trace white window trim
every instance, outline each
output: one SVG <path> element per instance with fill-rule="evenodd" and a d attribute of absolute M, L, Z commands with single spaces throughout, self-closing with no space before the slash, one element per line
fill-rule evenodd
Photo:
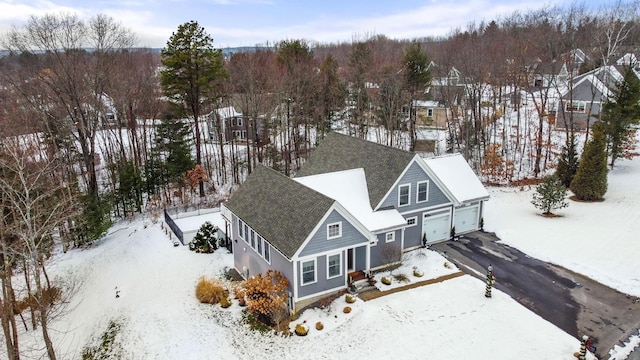
<path fill-rule="evenodd" d="M 341 222 L 336 222 L 327 224 L 326 230 L 327 234 L 327 239 L 329 240 L 338 238 L 342 237 L 342 222 L 340 221 Z M 330 236 L 330 231 L 329 231 L 331 226 L 335 226 L 336 224 L 338 227 L 338 235 L 332 236 Z"/>
<path fill-rule="evenodd" d="M 243 240 L 245 240 L 244 229 L 244 224 L 242 220 L 238 219 L 238 236 Z"/>
<path fill-rule="evenodd" d="M 252 249 L 256 250 L 256 234 L 254 230 L 250 228 L 249 231 L 251 235 L 250 236 L 250 244 Z"/>
<path fill-rule="evenodd" d="M 263 254 L 261 254 L 264 260 L 269 264 L 271 264 L 272 253 L 270 244 L 266 241 L 265 241 L 263 237 L 263 244 L 262 242 L 263 250 Z M 269 248 L 268 253 L 269 251 L 269 258 L 267 259 L 265 255 L 267 252 L 267 247 Z"/>
<path fill-rule="evenodd" d="M 317 260 L 318 259 L 314 258 L 313 259 L 305 260 L 300 261 L 300 286 L 304 286 L 316 283 L 317 281 Z M 313 269 L 314 275 L 314 280 L 311 282 L 304 282 L 304 264 L 308 262 L 313 262 L 314 270 Z"/>
<path fill-rule="evenodd" d="M 385 234 L 385 242 L 387 243 L 394 242 L 395 240 L 395 232 L 388 232 L 386 233 Z M 391 239 L 389 239 L 389 235 L 391 235 Z"/>
<path fill-rule="evenodd" d="M 414 217 L 410 217 L 406 219 L 407 221 L 407 225 L 405 226 L 409 227 L 412 227 L 417 225 L 417 216 L 412 216 Z M 411 220 L 414 220 L 414 223 L 413 224 L 409 224 L 410 219 Z"/>
<path fill-rule="evenodd" d="M 406 206 L 410 205 L 411 191 L 411 184 L 400 184 L 398 188 L 398 207 Z M 404 188 L 408 188 L 407 204 L 402 204 L 400 203 L 401 199 L 401 190 Z"/>
<path fill-rule="evenodd" d="M 429 198 L 429 190 L 430 184 L 428 180 L 423 181 L 417 182 L 416 189 L 416 203 L 421 203 L 428 202 Z M 419 195 L 420 193 L 419 188 L 421 184 L 426 184 L 427 188 L 426 189 L 426 196 L 425 200 L 419 200 Z"/>
<path fill-rule="evenodd" d="M 338 252 L 340 253 L 328 254 L 326 257 L 326 271 L 327 279 L 331 279 L 336 278 L 342 276 L 343 261 L 342 258 L 342 252 Z M 339 257 L 339 271 L 337 275 L 331 276 L 329 275 L 330 267 L 329 259 L 331 256 L 335 256 L 338 255 Z"/>

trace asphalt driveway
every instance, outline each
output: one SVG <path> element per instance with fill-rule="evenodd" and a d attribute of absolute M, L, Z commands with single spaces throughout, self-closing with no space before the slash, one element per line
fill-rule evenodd
<path fill-rule="evenodd" d="M 478 231 L 464 236 L 457 241 L 448 241 L 430 246 L 434 250 L 440 252 L 463 271 L 484 280 L 488 266 L 492 264 L 496 280 L 495 287 L 506 293 L 532 311 L 577 338 L 587 335 L 592 338 L 592 343 L 596 348 L 596 355 L 603 359 L 614 345 L 622 345 L 621 341 L 626 341 L 632 332 L 636 334 L 640 324 L 640 302 L 635 298 L 561 267 L 532 258 L 516 249 L 500 243 L 495 234 Z"/>

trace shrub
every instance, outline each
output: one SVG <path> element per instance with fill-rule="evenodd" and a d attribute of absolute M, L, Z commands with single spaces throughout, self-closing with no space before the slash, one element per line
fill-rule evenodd
<path fill-rule="evenodd" d="M 227 308 L 231 306 L 232 304 L 229 298 L 228 297 L 224 297 L 220 299 L 220 306 L 223 308 Z"/>
<path fill-rule="evenodd" d="M 354 296 L 347 294 L 345 298 L 345 301 L 350 304 L 354 303 L 356 300 L 356 298 Z"/>
<path fill-rule="evenodd" d="M 351 312 L 352 308 L 351 310 L 351 307 L 348 306 L 344 307 L 343 312 L 343 313 L 347 314 Z"/>
<path fill-rule="evenodd" d="M 391 285 L 391 279 L 387 277 L 382 277 L 381 280 L 382 283 L 386 285 Z"/>
<path fill-rule="evenodd" d="M 297 324 L 295 328 L 295 331 L 296 335 L 301 336 L 306 336 L 308 333 L 308 329 L 305 325 L 301 324 Z"/>
<path fill-rule="evenodd" d="M 410 282 L 410 280 L 406 274 L 402 273 L 398 274 L 393 275 L 394 279 L 399 282 Z"/>
<path fill-rule="evenodd" d="M 228 298 L 228 292 L 225 288 L 221 282 L 215 279 L 208 279 L 204 277 L 201 277 L 196 287 L 196 296 L 198 300 L 202 303 L 215 304 L 220 302 L 224 298 Z"/>
<path fill-rule="evenodd" d="M 217 229 L 210 223 L 212 222 L 207 221 L 202 225 L 193 239 L 189 244 L 189 249 L 196 252 L 201 253 L 210 253 L 214 251 L 218 248 L 218 244 L 215 236 Z"/>
<path fill-rule="evenodd" d="M 280 272 L 273 270 L 268 270 L 265 276 L 259 274 L 248 279 L 244 284 L 246 291 L 246 300 L 249 311 L 257 314 L 259 320 L 268 325 L 274 325 L 285 318 L 281 313 L 282 305 L 286 305 L 288 297 L 286 290 L 288 287 L 288 281 Z"/>
<path fill-rule="evenodd" d="M 320 331 L 323 330 L 324 326 L 323 326 L 322 322 L 318 321 L 315 325 L 316 330 Z"/>
<path fill-rule="evenodd" d="M 414 268 L 413 271 L 413 275 L 416 277 L 422 277 L 424 275 L 423 272 L 416 268 Z"/>

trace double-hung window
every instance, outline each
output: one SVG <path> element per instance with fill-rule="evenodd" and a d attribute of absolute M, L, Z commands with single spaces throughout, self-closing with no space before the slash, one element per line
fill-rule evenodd
<path fill-rule="evenodd" d="M 327 277 L 328 279 L 340 276 L 341 274 L 341 254 L 334 254 L 336 255 L 331 255 L 327 257 Z"/>
<path fill-rule="evenodd" d="M 252 229 L 250 232 L 250 243 L 252 248 L 255 249 L 255 233 Z"/>
<path fill-rule="evenodd" d="M 428 196 L 429 182 L 427 181 L 417 182 L 417 195 L 416 202 L 421 203 L 419 202 L 424 202 L 428 200 Z"/>
<path fill-rule="evenodd" d="M 400 206 L 404 206 L 409 204 L 410 196 L 410 184 L 405 184 L 407 185 L 400 185 L 398 191 L 398 205 Z"/>
<path fill-rule="evenodd" d="M 257 242 L 256 246 L 256 250 L 258 254 L 263 255 L 262 250 L 262 240 L 261 236 L 257 235 L 256 236 L 256 242 Z"/>
<path fill-rule="evenodd" d="M 316 259 L 311 259 L 313 260 L 303 261 L 301 264 L 302 281 L 302 285 L 305 285 L 310 284 L 316 282 L 315 265 Z"/>

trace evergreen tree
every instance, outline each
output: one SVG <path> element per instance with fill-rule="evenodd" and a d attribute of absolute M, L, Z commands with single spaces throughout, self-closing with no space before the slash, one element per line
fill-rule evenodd
<path fill-rule="evenodd" d="M 402 61 L 406 85 L 409 92 L 410 109 L 409 118 L 410 125 L 411 151 L 414 149 L 417 135 L 416 130 L 416 116 L 414 106 L 415 95 L 419 90 L 423 90 L 431 82 L 431 73 L 429 67 L 430 62 L 429 58 L 422 48 L 419 42 L 413 41 L 405 51 L 403 55 Z"/>
<path fill-rule="evenodd" d="M 625 153 L 625 145 L 629 140 L 630 129 L 640 122 L 640 81 L 631 66 L 626 66 L 623 80 L 619 83 L 612 99 L 603 105 L 602 120 L 605 124 L 605 129 L 611 157 L 610 165 L 613 167 L 617 159 Z"/>
<path fill-rule="evenodd" d="M 116 201 L 122 208 L 125 217 L 128 213 L 141 212 L 142 204 L 143 181 L 141 172 L 132 160 L 122 162 L 119 166 L 120 168 L 118 172 L 119 180 L 119 184 L 116 190 Z"/>
<path fill-rule="evenodd" d="M 571 190 L 579 200 L 594 201 L 602 199 L 607 189 L 607 158 L 605 146 L 605 135 L 601 126 L 595 125 L 592 138 L 586 145 L 580 160 L 576 174 L 570 185 Z"/>
<path fill-rule="evenodd" d="M 191 155 L 191 143 L 189 126 L 172 114 L 167 114 L 157 127 L 152 150 L 145 169 L 147 185 L 147 190 L 150 194 L 157 193 L 159 187 L 166 186 L 172 183 L 180 183 L 183 179 L 182 175 L 196 166 Z"/>
<path fill-rule="evenodd" d="M 578 159 L 575 140 L 575 136 L 572 133 L 567 140 L 565 145 L 562 150 L 562 153 L 557 166 L 556 171 L 556 175 L 565 187 L 569 189 L 569 187 L 578 167 Z"/>
<path fill-rule="evenodd" d="M 200 228 L 194 237 L 194 238 L 189 244 L 189 248 L 191 251 L 195 251 L 199 253 L 210 253 L 216 250 L 218 247 L 216 235 L 217 230 L 210 221 L 206 221 Z"/>
<path fill-rule="evenodd" d="M 87 244 L 99 239 L 106 234 L 107 230 L 111 227 L 112 223 L 111 214 L 111 204 L 101 196 L 92 194 L 84 195 L 83 201 L 84 205 L 81 214 L 73 220 L 76 224 L 74 231 L 76 246 Z"/>
<path fill-rule="evenodd" d="M 221 50 L 213 48 L 213 40 L 197 22 L 191 21 L 179 26 L 176 32 L 172 34 L 165 49 L 161 51 L 163 69 L 160 74 L 160 81 L 164 92 L 174 104 L 178 105 L 187 113 L 193 117 L 194 122 L 196 153 L 196 163 L 202 165 L 201 156 L 201 140 L 199 119 L 205 104 L 211 103 L 222 94 L 218 90 L 218 81 L 227 75 L 224 69 L 224 62 Z M 199 186 L 200 196 L 204 196 L 204 186 L 201 182 Z"/>
<path fill-rule="evenodd" d="M 557 176 L 549 176 L 545 178 L 544 182 L 537 186 L 531 202 L 536 208 L 542 211 L 544 215 L 552 215 L 554 210 L 564 208 L 568 206 L 568 202 L 566 201 L 567 189 L 565 186 Z"/>

